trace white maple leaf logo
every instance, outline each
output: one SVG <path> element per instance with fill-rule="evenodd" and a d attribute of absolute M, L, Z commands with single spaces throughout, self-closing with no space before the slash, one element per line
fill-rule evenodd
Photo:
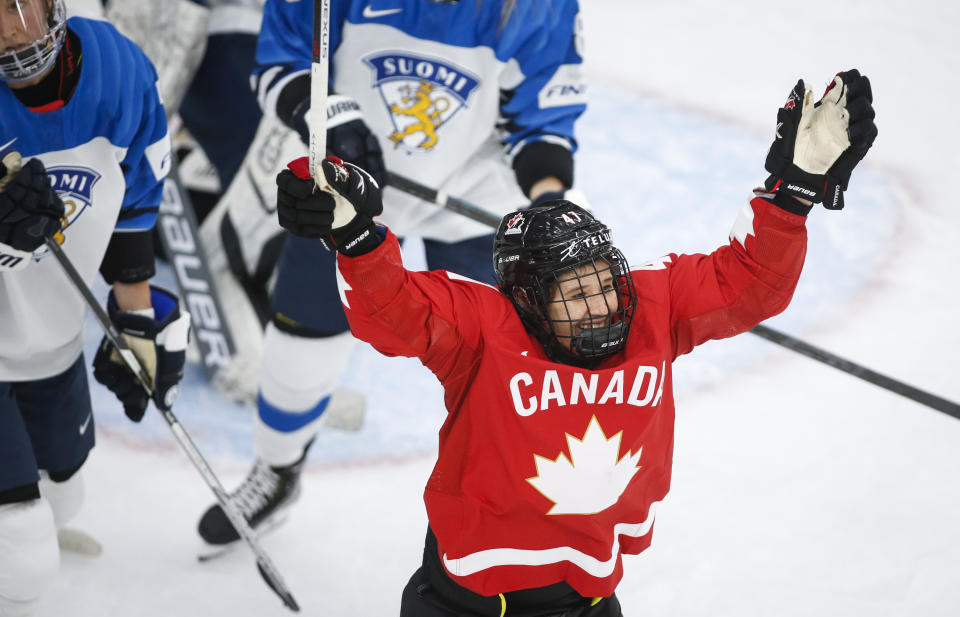
<path fill-rule="evenodd" d="M 538 475 L 526 480 L 555 505 L 547 514 L 595 514 L 616 503 L 639 468 L 638 462 L 642 453 L 642 447 L 635 453 L 629 452 L 618 460 L 622 430 L 608 439 L 594 415 L 581 439 L 566 433 L 570 459 L 562 452 L 553 460 L 534 454 Z"/>

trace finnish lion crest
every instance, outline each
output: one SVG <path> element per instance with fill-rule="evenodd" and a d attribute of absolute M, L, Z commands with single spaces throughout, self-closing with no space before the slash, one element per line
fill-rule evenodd
<path fill-rule="evenodd" d="M 66 239 L 64 233 L 92 203 L 92 191 L 94 186 L 101 177 L 99 173 L 90 168 L 75 166 L 59 166 L 47 168 L 47 174 L 53 188 L 64 203 L 65 211 L 61 221 L 61 228 L 52 236 L 61 246 Z M 49 249 L 45 246 L 41 246 L 34 254 L 34 259 L 38 261 L 48 255 Z"/>
<path fill-rule="evenodd" d="M 403 147 L 408 153 L 428 152 L 438 145 L 441 138 L 440 129 L 453 118 L 459 110 L 467 106 L 471 94 L 479 85 L 479 79 L 465 70 L 443 60 L 397 52 L 385 52 L 365 57 L 364 62 L 374 70 L 373 87 L 378 89 L 390 113 L 393 130 L 386 138 L 397 148 Z"/>

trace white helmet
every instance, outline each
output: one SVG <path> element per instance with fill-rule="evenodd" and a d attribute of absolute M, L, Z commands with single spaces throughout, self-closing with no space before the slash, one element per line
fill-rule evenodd
<path fill-rule="evenodd" d="M 61 47 L 65 36 L 66 9 L 63 0 L 4 0 L 0 5 L 0 66 L 0 80 L 12 83 L 22 83 L 34 79 L 53 65 Z"/>

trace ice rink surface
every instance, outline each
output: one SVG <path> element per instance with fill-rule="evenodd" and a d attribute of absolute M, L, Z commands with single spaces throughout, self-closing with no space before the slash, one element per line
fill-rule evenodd
<path fill-rule="evenodd" d="M 807 264 L 792 306 L 768 324 L 882 373 L 959 402 L 956 351 L 960 345 L 960 212 L 952 185 L 960 162 L 960 124 L 952 107 L 960 97 L 960 47 L 954 40 L 960 5 L 929 0 L 884 5 L 852 0 L 816 0 L 792 6 L 749 0 L 725 4 L 688 0 L 666 3 L 596 0 L 583 2 L 591 105 L 581 124 L 576 180 L 635 265 L 668 252 L 707 252 L 725 241 L 736 213 L 761 179 L 777 110 L 800 76 L 820 92 L 835 72 L 855 67 L 871 77 L 880 137 L 853 177 L 844 212 L 813 211 Z M 652 548 L 628 559 L 618 592 L 627 617 L 802 617 L 953 617 L 960 606 L 960 421 L 746 334 L 699 348 L 675 364 L 677 427 L 673 489 L 659 510 Z M 398 613 L 400 591 L 420 560 L 426 519 L 420 494 L 431 467 L 443 412 L 440 387 L 415 360 L 385 359 L 363 346 L 352 357 L 346 385 L 367 392 L 370 406 L 364 431 L 354 434 L 325 431 L 313 449 L 304 479 L 304 494 L 287 524 L 262 541 L 308 616 L 390 616 Z M 261 580 L 246 550 L 207 565 L 196 562 L 196 521 L 213 498 L 156 413 L 131 425 L 106 389 L 93 385 L 98 444 L 86 466 L 87 504 L 73 524 L 101 540 L 105 553 L 95 560 L 66 554 L 41 608 L 40 616 L 268 616 L 288 613 Z M 250 465 L 250 409 L 228 402 L 206 386 L 199 368 L 192 366 L 175 411 L 229 488 L 241 480 Z M 87 348 L 101 335 L 91 321 Z"/>

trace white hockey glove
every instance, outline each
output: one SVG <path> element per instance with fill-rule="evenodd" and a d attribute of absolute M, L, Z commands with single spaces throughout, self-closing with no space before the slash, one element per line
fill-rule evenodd
<path fill-rule="evenodd" d="M 765 167 L 771 174 L 765 182 L 766 191 L 774 194 L 774 202 L 790 209 L 788 201 L 795 201 L 790 196 L 824 204 L 827 209 L 843 209 L 843 192 L 847 187 L 852 170 L 866 154 L 877 136 L 870 81 L 854 69 L 838 74 L 828 87 L 820 101 L 814 103 L 812 93 L 800 79 L 791 92 L 785 105 L 778 111 L 776 136 L 767 156 Z"/>
<path fill-rule="evenodd" d="M 330 186 L 337 194 L 318 190 L 309 172 L 309 161 L 305 156 L 292 162 L 277 176 L 278 192 L 277 198 L 279 222 L 285 229 L 299 236 L 319 238 L 328 249 L 335 249 L 351 257 L 366 253 L 380 244 L 381 239 L 372 218 L 382 213 L 381 189 L 376 180 L 363 169 L 330 156 L 321 162 L 321 167 Z"/>
<path fill-rule="evenodd" d="M 5 155 L 0 163 L 0 273 L 24 269 L 33 262 L 32 255 L 44 243 L 45 239 L 60 230 L 65 209 L 63 203 L 51 185 L 43 163 L 35 157 L 23 165 L 19 152 L 11 151 Z"/>
<path fill-rule="evenodd" d="M 185 311 L 181 312 L 177 297 L 166 290 L 151 286 L 151 301 L 155 318 L 134 312 L 120 312 L 112 289 L 107 300 L 108 314 L 139 362 L 147 377 L 152 392 L 148 394 L 135 378 L 109 339 L 103 338 L 93 361 L 94 378 L 113 392 L 123 404 L 125 413 L 134 422 L 140 422 L 151 397 L 159 409 L 170 410 L 178 393 L 178 385 L 182 377 L 190 326 L 190 315 Z"/>

